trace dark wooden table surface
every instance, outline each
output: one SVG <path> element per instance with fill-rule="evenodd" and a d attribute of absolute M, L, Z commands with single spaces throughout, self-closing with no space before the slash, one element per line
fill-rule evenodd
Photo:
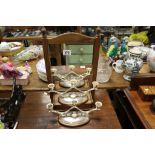
<path fill-rule="evenodd" d="M 23 86 L 23 90 L 26 91 L 35 91 L 33 92 L 40 91 L 46 91 L 48 90 L 47 83 L 39 79 L 36 67 L 36 62 L 37 64 L 38 60 L 32 60 L 34 61 L 30 61 L 29 63 L 32 68 L 33 72 L 30 76 L 29 84 L 25 86 Z M 98 88 L 103 89 L 112 89 L 121 88 L 125 88 L 129 87 L 129 82 L 123 79 L 123 73 L 116 73 L 113 69 L 112 74 L 112 75 L 109 81 L 105 83 L 99 84 Z M 0 84 L 0 92 L 5 92 L 13 90 L 11 86 L 1 86 Z M 144 64 L 143 68 L 140 71 L 140 73 L 147 73 L 149 72 L 149 68 L 147 64 Z M 78 68 L 77 67 L 76 72 L 85 71 L 85 69 Z M 23 65 L 23 63 L 19 64 L 18 65 L 18 66 Z M 64 67 L 63 65 L 63 70 L 65 70 Z"/>
<path fill-rule="evenodd" d="M 131 105 L 138 116 L 140 120 L 145 128 L 155 128 L 155 112 L 152 111 L 151 106 L 151 102 L 147 101 L 144 102 L 139 96 L 137 92 L 138 91 L 133 91 L 132 89 L 132 91 L 128 89 L 125 89 L 124 91 L 127 97 L 130 102 Z"/>
<path fill-rule="evenodd" d="M 36 66 L 37 60 L 33 60 L 35 61 L 30 61 L 29 63 L 32 68 L 33 72 L 30 76 L 29 84 L 25 86 L 23 86 L 23 90 L 26 91 L 44 91 L 48 90 L 47 85 L 47 83 L 42 81 L 42 80 L 39 79 L 38 74 L 36 68 Z M 112 73 L 111 79 L 106 83 L 100 84 L 98 88 L 108 88 L 106 89 L 115 88 L 125 88 L 129 86 L 129 82 L 123 79 L 123 74 L 116 73 L 114 70 Z M 0 92 L 9 91 L 13 90 L 11 86 L 1 86 L 0 84 Z M 23 63 L 19 64 L 18 65 L 18 66 L 23 65 Z M 79 72 L 79 69 L 76 70 Z M 81 67 L 80 70 L 82 70 Z M 84 68 L 83 70 L 85 70 Z"/>
<path fill-rule="evenodd" d="M 62 129 L 69 128 L 64 126 L 63 126 L 58 123 L 58 116 L 55 114 L 51 113 L 50 114 L 46 108 L 46 104 L 50 102 L 50 98 L 42 93 L 37 92 L 39 93 L 27 93 L 27 96 L 25 102 L 22 107 L 18 118 L 18 124 L 17 128 L 20 129 Z M 95 100 L 103 101 L 103 105 L 100 111 L 95 111 L 89 114 L 91 119 L 90 122 L 85 125 L 75 128 L 82 129 L 117 129 L 121 128 L 119 121 L 112 105 L 109 97 L 106 91 L 104 90 L 97 90 L 95 93 Z"/>
<path fill-rule="evenodd" d="M 36 67 L 36 63 L 37 63 L 39 59 L 35 60 L 29 61 L 29 63 L 32 68 L 33 72 L 30 76 L 29 84 L 25 86 L 23 86 L 23 90 L 26 91 L 35 91 L 33 92 L 40 91 L 46 91 L 48 90 L 47 83 L 39 79 Z M 123 74 L 125 73 L 117 73 L 113 70 L 112 69 L 112 74 L 110 79 L 109 81 L 105 83 L 99 84 L 98 88 L 103 89 L 112 89 L 121 88 L 125 88 L 129 87 L 129 82 L 125 80 L 124 81 Z M 150 72 L 150 70 L 148 64 L 145 63 L 140 71 L 140 73 L 146 73 Z M 0 84 L 0 92 L 5 92 L 13 90 L 11 86 L 1 86 Z M 83 72 L 86 70 L 79 67 L 77 67 L 75 71 L 78 73 Z M 19 66 L 23 65 L 23 63 L 18 63 L 17 66 Z M 64 68 L 60 70 L 67 70 L 64 67 L 64 66 L 61 67 Z M 67 69 L 67 66 L 66 67 Z"/>
<path fill-rule="evenodd" d="M 44 91 L 48 90 L 47 84 L 48 85 L 46 82 L 44 82 L 41 80 L 39 78 L 36 67 L 36 64 L 38 60 L 33 60 L 35 61 L 29 61 L 29 63 L 32 68 L 33 72 L 30 76 L 29 80 L 29 84 L 25 86 L 23 86 L 23 90 L 26 91 Z M 10 91 L 12 90 L 12 86 L 4 86 L 0 85 L 0 92 L 4 92 L 5 90 L 5 92 Z M 17 66 L 21 66 L 24 64 L 22 63 L 18 63 Z"/>

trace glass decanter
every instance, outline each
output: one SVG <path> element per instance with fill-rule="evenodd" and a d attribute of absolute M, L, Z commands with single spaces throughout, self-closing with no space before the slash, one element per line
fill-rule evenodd
<path fill-rule="evenodd" d="M 103 59 L 102 57 L 100 58 L 99 59 L 98 67 L 97 76 L 97 82 L 103 83 L 108 82 L 112 74 L 112 68 L 110 66 L 110 61 L 107 59 Z"/>

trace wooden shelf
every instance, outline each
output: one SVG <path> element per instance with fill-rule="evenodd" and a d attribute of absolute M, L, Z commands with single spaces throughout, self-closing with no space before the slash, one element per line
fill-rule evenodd
<path fill-rule="evenodd" d="M 35 36 L 21 37 L 2 37 L 2 41 L 21 41 L 25 40 L 38 41 L 42 41 L 43 39 L 44 38 L 40 35 L 41 36 Z M 57 36 L 55 35 L 51 36 L 47 36 L 48 39 L 51 39 Z"/>
<path fill-rule="evenodd" d="M 144 126 L 144 127 L 148 129 L 155 128 L 155 114 L 151 109 L 151 101 L 143 101 L 138 94 L 138 92 L 134 90 L 125 89 L 124 91 L 128 99 L 129 100 L 132 107 L 136 113 L 140 120 Z"/>

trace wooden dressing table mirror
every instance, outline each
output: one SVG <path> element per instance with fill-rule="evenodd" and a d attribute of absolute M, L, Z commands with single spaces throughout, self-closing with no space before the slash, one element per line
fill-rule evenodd
<path fill-rule="evenodd" d="M 27 97 L 25 101 L 25 103 L 22 107 L 18 118 L 19 123 L 17 128 L 43 128 L 42 124 L 39 124 L 39 120 L 43 120 L 42 121 L 45 126 L 46 122 L 45 119 L 47 115 L 46 105 L 44 104 L 45 100 L 48 101 L 47 99 L 44 100 L 39 97 L 43 97 L 43 94 L 38 92 L 43 91 L 47 91 L 49 90 L 48 85 L 48 83 L 44 82 L 43 81 L 39 79 L 38 74 L 36 68 L 36 64 L 39 60 L 35 60 L 29 62 L 32 67 L 33 71 L 33 73 L 30 77 L 30 83 L 26 86 L 23 87 L 23 90 L 27 92 Z M 83 126 L 83 128 L 119 128 L 121 127 L 118 120 L 115 112 L 112 106 L 108 95 L 106 91 L 104 90 L 100 90 L 95 92 L 94 97 L 94 101 L 98 100 L 102 102 L 106 101 L 106 102 L 103 106 L 101 111 L 100 112 L 96 112 L 98 118 L 98 122 L 95 117 L 95 112 L 92 116 L 93 120 L 87 126 Z M 46 60 L 47 77 L 50 82 L 52 80 L 50 72 L 50 70 L 47 66 L 51 66 L 50 61 L 49 51 L 48 46 L 49 44 L 60 45 L 60 41 L 63 41 L 63 35 L 59 37 L 55 36 L 49 37 L 44 34 L 43 37 L 39 37 L 35 39 L 37 40 L 43 44 L 44 52 L 44 56 L 47 61 Z M 99 43 L 97 43 L 98 38 L 87 37 L 83 35 L 79 34 L 76 34 L 75 40 L 73 43 L 77 43 L 81 41 L 82 43 L 83 44 L 87 43 L 95 45 L 93 49 L 95 51 L 99 51 Z M 96 77 L 98 60 L 99 52 L 94 52 L 92 61 L 94 65 L 92 65 L 93 74 L 92 79 L 95 79 Z M 6 92 L 11 91 L 12 88 L 9 86 L 3 86 L 5 87 L 0 86 L 0 90 L 2 94 L 2 95 Z M 76 68 L 74 69 L 78 72 L 84 72 L 82 71 L 86 68 Z M 44 128 L 55 128 L 52 124 L 47 124 L 49 125 Z M 72 40 L 71 38 L 67 40 L 67 44 L 71 44 Z M 48 119 L 50 123 L 51 116 L 50 118 L 51 114 L 49 114 L 47 119 Z M 62 128 L 58 123 L 56 128 L 61 128 Z M 36 127 L 33 122 L 38 122 Z M 26 39 L 34 39 L 36 38 L 30 37 Z M 101 116 L 103 111 L 104 117 Z M 9 38 L 11 39 L 15 39 L 16 41 L 16 38 Z M 108 123 L 109 121 L 111 122 L 112 120 L 112 123 Z M 21 38 L 18 38 L 19 40 L 19 42 Z M 38 98 L 39 100 L 34 100 Z M 72 37 L 73 33 L 71 33 Z M 80 40 L 80 38 L 84 39 Z M 109 110 L 109 112 L 105 111 Z M 78 37 L 81 36 L 83 37 Z M 36 104 L 34 103 L 37 102 Z M 38 97 L 37 96 L 38 93 Z"/>

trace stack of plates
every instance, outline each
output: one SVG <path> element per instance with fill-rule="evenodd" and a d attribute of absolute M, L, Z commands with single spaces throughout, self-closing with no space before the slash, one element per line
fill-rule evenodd
<path fill-rule="evenodd" d="M 36 65 L 38 75 L 40 79 L 47 82 L 47 79 L 45 65 L 45 61 L 46 60 L 42 59 L 41 60 L 40 59 Z"/>
<path fill-rule="evenodd" d="M 0 55 L 3 56 L 12 56 L 18 53 L 24 49 L 24 45 L 22 43 L 18 42 L 7 42 L 9 43 L 5 42 L 2 42 L 0 45 Z"/>

